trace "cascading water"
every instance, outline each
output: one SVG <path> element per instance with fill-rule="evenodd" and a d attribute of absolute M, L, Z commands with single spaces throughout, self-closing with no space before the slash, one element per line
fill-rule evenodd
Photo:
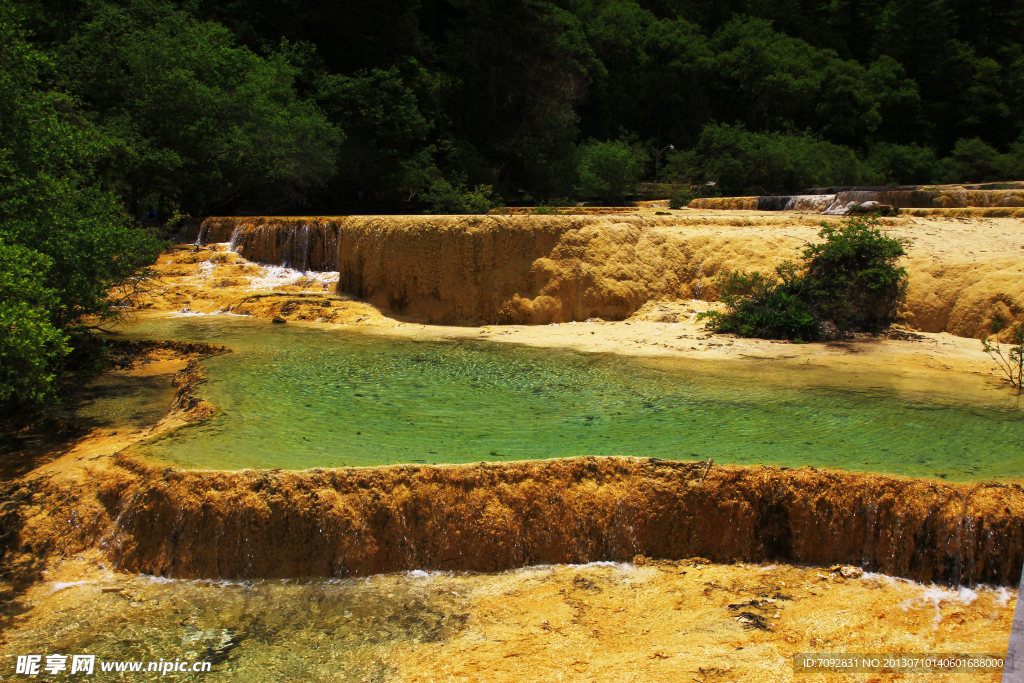
<path fill-rule="evenodd" d="M 205 219 L 198 228 L 196 244 L 229 243 L 231 249 L 250 261 L 264 265 L 284 267 L 301 272 L 319 271 L 323 272 L 337 271 L 338 257 L 338 233 L 345 218 L 334 218 L 304 219 L 297 221 L 292 219 L 227 217 Z"/>

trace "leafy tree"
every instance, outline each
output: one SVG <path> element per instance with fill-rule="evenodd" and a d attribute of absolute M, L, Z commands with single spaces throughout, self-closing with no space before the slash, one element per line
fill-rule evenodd
<path fill-rule="evenodd" d="M 829 64 L 831 55 L 816 50 L 806 42 L 773 32 L 770 21 L 738 16 L 718 29 L 713 39 L 715 69 L 720 76 L 720 102 L 726 103 L 727 110 L 744 112 L 743 122 L 756 129 L 776 129 L 789 123 L 809 125 L 807 113 L 814 111 L 823 71 Z M 736 93 L 733 97 L 726 96 L 726 92 Z"/>
<path fill-rule="evenodd" d="M 43 79 L 53 74 L 51 61 L 28 43 L 9 6 L 0 6 L 0 271 L 4 272 L 0 290 L 3 319 L 0 334 L 3 362 L 0 397 L 5 404 L 38 402 L 49 396 L 49 385 L 68 347 L 65 332 L 87 316 L 102 320 L 116 315 L 118 300 L 109 296 L 112 288 L 130 295 L 142 267 L 151 262 L 162 244 L 151 235 L 133 226 L 123 213 L 117 197 L 96 181 L 95 162 L 105 152 L 107 141 L 94 130 L 82 116 L 73 99 L 46 87 Z"/>
<path fill-rule="evenodd" d="M 893 0 L 885 4 L 879 15 L 875 48 L 878 53 L 888 55 L 900 63 L 919 86 L 922 100 L 923 125 L 919 127 L 927 142 L 941 151 L 949 150 L 955 140 L 983 135 L 991 142 L 1001 146 L 1016 136 L 1013 112 L 1007 101 L 1004 68 L 989 55 L 978 53 L 992 50 L 982 39 L 968 42 L 962 38 L 973 20 L 974 10 L 960 17 L 952 0 Z M 995 22 L 991 29 L 1003 31 Z M 1010 51 L 1004 42 L 1004 55 Z M 1012 22 L 1021 26 L 1019 19 Z M 1020 43 L 1019 32 L 1015 43 Z"/>
<path fill-rule="evenodd" d="M 603 0 L 596 2 L 573 2 L 574 12 L 582 21 L 596 60 L 596 67 L 590 70 L 592 81 L 590 101 L 581 107 L 584 117 L 584 133 L 602 139 L 609 139 L 620 129 L 649 131 L 652 137 L 668 141 L 680 146 L 692 144 L 707 116 L 708 104 L 703 84 L 711 78 L 708 68 L 712 55 L 707 39 L 696 25 L 679 18 L 659 18 L 636 2 L 619 0 Z"/>
<path fill-rule="evenodd" d="M 628 138 L 621 138 L 613 141 L 601 141 L 591 140 L 579 147 L 577 154 L 577 171 L 579 179 L 578 191 L 582 196 L 597 197 L 610 202 L 621 201 L 625 196 L 633 193 L 637 183 L 645 170 L 649 155 L 643 146 Z"/>
<path fill-rule="evenodd" d="M 808 134 L 790 135 L 779 133 L 755 133 L 738 126 L 723 124 L 710 124 L 703 129 L 697 149 L 706 178 L 718 182 L 720 188 L 728 193 L 741 194 L 774 194 L 795 192 L 804 187 L 860 184 L 867 178 L 870 171 L 850 149 L 820 140 Z"/>
<path fill-rule="evenodd" d="M 703 172 L 697 150 L 691 149 L 689 150 L 675 150 L 669 151 L 663 155 L 664 160 L 660 175 L 666 182 L 692 184 L 700 182 Z"/>
<path fill-rule="evenodd" d="M 1003 175 L 1004 179 L 1019 179 L 1024 178 L 1024 133 L 1020 138 L 1010 146 L 1010 151 L 1001 158 Z"/>
<path fill-rule="evenodd" d="M 927 127 L 922 120 L 922 101 L 918 85 L 913 79 L 909 77 L 901 64 L 888 55 L 881 55 L 868 67 L 866 75 L 867 82 L 877 102 L 877 112 L 881 117 L 881 124 L 872 137 L 878 139 L 901 143 L 916 140 L 920 141 L 925 139 L 921 132 Z"/>
<path fill-rule="evenodd" d="M 592 55 L 577 18 L 553 4 L 536 0 L 505 0 L 483 3 L 470 0 L 451 0 L 457 12 L 452 17 L 440 61 L 452 83 L 442 93 L 446 118 L 444 129 L 454 137 L 463 139 L 496 165 L 499 176 L 511 182 L 550 185 L 549 171 L 557 158 L 569 154 L 577 133 L 578 116 L 574 107 L 584 97 L 589 79 L 588 68 Z"/>
<path fill-rule="evenodd" d="M 908 145 L 900 145 L 888 143 L 878 143 L 872 147 L 865 163 L 880 174 L 883 182 L 889 184 L 926 184 L 935 181 L 939 174 L 938 163 L 934 153 L 931 149 L 914 144 Z"/>
<path fill-rule="evenodd" d="M 421 108 L 412 85 L 407 84 L 397 65 L 387 70 L 377 69 L 361 71 L 350 77 L 335 75 L 322 75 L 318 84 L 317 99 L 332 121 L 338 122 L 347 134 L 339 150 L 338 165 L 340 180 L 344 183 L 363 185 L 368 192 L 397 192 L 401 186 L 410 184 L 402 165 L 425 151 L 429 154 L 437 151 L 426 143 L 433 127 Z"/>
<path fill-rule="evenodd" d="M 1003 168 L 1002 160 L 998 151 L 979 138 L 958 140 L 951 155 L 942 161 L 945 182 L 981 182 L 1001 179 Z"/>
<path fill-rule="evenodd" d="M 15 245 L 8 245 L 0 241 L 0 411 L 13 404 L 29 404 L 40 403 L 52 398 L 53 386 L 60 362 L 69 350 L 67 337 L 53 325 L 48 312 L 58 306 L 57 293 L 44 285 L 45 275 L 52 265 L 48 258 L 34 251 Z"/>
<path fill-rule="evenodd" d="M 700 154 L 700 164 L 713 162 L 698 145 L 702 130 L 715 123 L 770 137 L 771 153 L 748 150 L 739 156 L 754 166 L 730 193 L 825 184 L 825 180 L 774 181 L 792 175 L 847 183 L 940 180 L 946 168 L 929 170 L 930 160 L 954 155 L 957 140 L 979 139 L 997 152 L 1003 178 L 1017 175 L 1012 146 L 1024 131 L 1024 8 L 1020 0 L 684 0 L 498 0 L 494 2 L 391 0 L 358 6 L 336 0 L 12 0 L 36 32 L 37 45 L 60 53 L 64 86 L 83 100 L 83 111 L 107 135 L 105 180 L 129 198 L 133 211 L 155 202 L 224 213 L 244 202 L 262 210 L 307 210 L 311 204 L 329 208 L 354 190 L 378 200 L 419 199 L 437 176 L 495 187 L 509 199 L 566 197 L 576 184 L 576 148 L 582 139 L 608 140 L 624 129 L 646 141 Z M 824 144 L 806 159 L 810 169 L 791 171 L 778 160 L 801 157 L 805 130 Z M 735 156 L 713 168 L 720 175 L 735 165 Z"/>
<path fill-rule="evenodd" d="M 294 84 L 298 70 L 282 52 L 261 57 L 239 45 L 229 31 L 218 24 L 197 21 L 188 14 L 159 3 L 138 2 L 123 8 L 104 4 L 60 52 L 66 85 L 96 114 L 98 127 L 110 138 L 109 175 L 127 199 L 131 211 L 138 216 L 146 207 L 142 204 L 176 202 L 180 208 L 195 213 L 229 212 L 247 200 L 269 209 L 300 201 L 309 191 L 322 185 L 334 173 L 335 149 L 342 136 L 313 103 L 299 98 Z"/>

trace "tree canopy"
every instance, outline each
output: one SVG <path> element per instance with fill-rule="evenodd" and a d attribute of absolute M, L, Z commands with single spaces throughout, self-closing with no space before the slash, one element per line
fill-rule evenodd
<path fill-rule="evenodd" d="M 304 0 L 248 0 L 244 3 L 186 0 L 12 0 L 32 41 L 60 65 L 59 91 L 78 98 L 84 115 L 108 139 L 104 176 L 136 214 L 155 204 L 203 214 L 230 211 L 243 204 L 259 211 L 361 211 L 425 200 L 429 187 L 490 187 L 505 201 L 576 196 L 590 182 L 580 177 L 580 158 L 590 141 L 639 140 L 653 161 L 654 152 L 672 143 L 687 166 L 667 174 L 734 190 L 794 191 L 817 177 L 839 183 L 901 184 L 1014 178 L 1024 161 L 1024 0 L 969 2 L 962 0 L 791 0 L 686 0 L 386 0 L 368 5 Z M 763 168 L 738 181 L 729 169 L 750 162 L 750 145 L 762 145 Z M 737 155 L 721 158 L 727 130 Z M 812 155 L 826 157 L 795 173 Z M 653 177 L 653 162 L 647 161 L 641 176 Z"/>

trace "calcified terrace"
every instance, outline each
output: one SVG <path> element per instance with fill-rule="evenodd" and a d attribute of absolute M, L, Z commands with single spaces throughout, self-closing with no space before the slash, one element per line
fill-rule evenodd
<path fill-rule="evenodd" d="M 88 461 L 73 453 L 12 485 L 18 504 L 4 519 L 15 548 L 42 556 L 60 556 L 98 546 L 120 569 L 177 577 L 344 576 L 413 569 L 492 571 L 539 563 L 627 560 L 635 556 L 854 565 L 920 581 L 1013 584 L 1024 558 L 1024 495 L 1016 483 L 959 484 L 837 471 L 726 466 L 627 458 L 594 458 L 498 464 L 230 472 L 184 471 L 136 460 L 125 454 Z M 545 343 L 592 349 L 566 336 L 572 328 L 528 328 L 521 324 L 605 318 L 625 323 L 591 323 L 597 350 L 647 352 L 615 335 L 655 330 L 694 317 L 671 302 L 699 307 L 701 297 L 712 299 L 712 276 L 728 268 L 766 269 L 815 237 L 820 216 L 720 212 L 715 218 L 685 212 L 670 216 L 246 218 L 208 219 L 184 237 L 204 243 L 231 243 L 238 252 L 184 247 L 163 257 L 157 268 L 163 282 L 141 306 L 149 311 L 205 310 L 369 326 L 415 336 L 458 335 L 497 339 L 503 330 L 555 335 Z M 1021 223 L 1010 218 L 975 224 L 910 217 L 884 220 L 884 228 L 916 240 L 907 263 L 911 278 L 906 311 L 907 329 L 975 335 L 1001 312 L 1021 310 Z M 984 368 L 985 356 L 949 335 L 925 335 L 922 342 L 883 341 L 852 353 L 845 347 L 735 346 L 771 358 L 812 358 L 832 373 L 871 364 L 918 368 L 924 381 L 941 371 L 953 387 Z M 176 406 L 160 432 L 217 412 L 191 393 L 203 373 L 194 363 L 178 377 Z M 268 292 L 252 291 L 252 281 L 267 277 L 261 264 L 340 273 L 338 281 L 309 272 Z M 734 342 L 712 343 L 703 338 L 658 345 L 655 351 L 725 358 Z M 453 321 L 484 327 L 438 328 Z"/>

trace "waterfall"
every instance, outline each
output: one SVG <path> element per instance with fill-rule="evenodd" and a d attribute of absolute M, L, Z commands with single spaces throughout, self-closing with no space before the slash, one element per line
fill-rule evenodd
<path fill-rule="evenodd" d="M 337 270 L 338 256 L 338 233 L 344 219 L 340 218 L 295 219 L 281 218 L 228 217 L 224 218 L 208 218 L 199 226 L 196 244 L 220 243 L 228 242 L 231 249 L 250 261 L 264 265 L 285 267 L 303 272 L 315 271 L 326 272 Z"/>

